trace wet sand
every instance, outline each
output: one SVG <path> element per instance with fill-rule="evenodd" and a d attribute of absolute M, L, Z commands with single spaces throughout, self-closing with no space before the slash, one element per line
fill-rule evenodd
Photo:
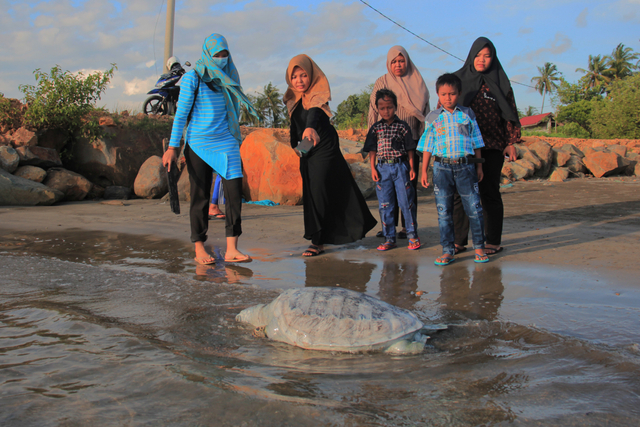
<path fill-rule="evenodd" d="M 540 182 L 517 182 L 503 190 L 505 217 L 503 240 L 504 251 L 491 259 L 500 262 L 533 263 L 539 265 L 570 266 L 586 270 L 598 270 L 637 283 L 640 265 L 637 261 L 640 251 L 640 181 L 633 178 L 611 178 L 607 179 L 579 179 L 560 183 Z M 9 231 L 60 233 L 61 237 L 68 230 L 100 231 L 154 236 L 165 239 L 175 239 L 190 248 L 189 234 L 188 203 L 182 203 L 180 216 L 171 213 L 168 204 L 153 200 L 135 200 L 122 201 L 65 203 L 48 207 L 0 207 L 0 230 Z M 309 243 L 303 239 L 302 206 L 283 206 L 267 207 L 243 204 L 243 234 L 240 239 L 240 248 L 257 260 L 299 256 Z M 398 249 L 381 254 L 374 249 L 380 242 L 373 231 L 360 242 L 342 246 L 328 246 L 326 255 L 318 258 L 358 251 L 366 251 L 365 257 L 378 257 L 397 262 L 408 260 L 431 263 L 441 252 L 433 194 L 423 189 L 419 193 L 418 220 L 422 248 L 418 251 L 407 251 L 400 239 Z M 210 220 L 208 245 L 224 248 L 224 220 Z M 473 258 L 473 250 L 458 255 L 459 260 L 468 261 Z M 368 200 L 374 217 L 379 218 L 376 200 Z"/>
<path fill-rule="evenodd" d="M 637 425 L 640 390 L 640 341 L 637 329 L 640 307 L 639 263 L 640 247 L 640 183 L 633 178 L 575 180 L 562 183 L 519 182 L 502 190 L 505 203 L 504 251 L 482 265 L 474 265 L 471 249 L 460 255 L 454 264 L 443 268 L 432 265 L 440 250 L 433 194 L 427 191 L 419 192 L 418 222 L 423 248 L 414 252 L 402 247 L 380 254 L 375 248 L 382 240 L 372 236 L 350 245 L 327 247 L 327 254 L 307 260 L 299 256 L 309 243 L 302 239 L 302 207 L 244 205 L 241 248 L 255 259 L 251 264 L 195 266 L 189 235 L 187 204 L 182 203 L 182 215 L 171 214 L 168 204 L 153 200 L 69 203 L 50 207 L 0 207 L 0 351 L 4 362 L 0 366 L 0 424 L 21 425 L 281 425 L 506 425 Z M 250 329 L 235 322 L 235 315 L 246 306 L 269 301 L 282 289 L 303 286 L 340 286 L 367 293 L 416 313 L 421 320 L 447 324 L 451 328 L 433 337 L 423 355 L 400 358 L 379 354 L 342 354 L 307 351 L 252 336 Z M 210 245 L 219 260 L 224 256 L 224 221 L 210 220 Z M 377 201 L 368 203 L 377 218 Z"/>

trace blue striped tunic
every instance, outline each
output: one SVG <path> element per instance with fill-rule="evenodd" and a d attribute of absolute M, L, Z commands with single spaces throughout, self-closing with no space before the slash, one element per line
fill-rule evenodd
<path fill-rule="evenodd" d="M 225 100 L 222 90 L 214 92 L 204 82 L 200 81 L 195 106 L 193 103 L 195 90 L 198 85 L 198 77 L 193 69 L 184 75 L 180 84 L 181 89 L 171 134 L 170 146 L 179 148 L 180 142 L 187 119 L 193 105 L 193 112 L 185 136 L 185 140 L 193 151 L 204 161 L 214 169 L 216 173 L 226 179 L 243 178 L 239 143 L 231 134 L 229 130 Z"/>

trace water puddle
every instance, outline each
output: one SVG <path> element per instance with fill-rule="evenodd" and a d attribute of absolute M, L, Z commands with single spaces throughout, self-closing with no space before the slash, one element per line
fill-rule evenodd
<path fill-rule="evenodd" d="M 640 290 L 636 284 L 612 280 L 604 273 L 598 274 L 543 266 L 504 264 L 498 261 L 483 266 L 461 261 L 444 269 L 433 266 L 429 257 L 423 263 L 390 261 L 375 253 L 354 248 L 310 260 L 262 251 L 251 264 L 234 265 L 223 262 L 220 248 L 213 248 L 219 261 L 215 266 L 195 266 L 189 245 L 152 237 L 99 232 L 73 231 L 63 233 L 3 233 L 0 245 L 0 425 L 117 425 L 138 424 L 199 425 L 429 425 L 458 426 L 518 423 L 522 425 L 637 425 L 640 390 L 640 351 L 637 328 L 640 311 Z M 424 353 L 407 358 L 381 354 L 349 354 L 308 351 L 253 336 L 251 328 L 237 323 L 234 316 L 245 307 L 272 300 L 282 289 L 308 286 L 338 286 L 366 293 L 415 312 L 425 322 L 447 323 L 450 329 L 433 335 Z"/>

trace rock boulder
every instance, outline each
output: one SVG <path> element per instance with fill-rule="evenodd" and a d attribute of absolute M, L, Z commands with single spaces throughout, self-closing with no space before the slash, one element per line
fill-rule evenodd
<path fill-rule="evenodd" d="M 284 205 L 296 205 L 302 203 L 302 181 L 299 171 L 299 158 L 291 148 L 288 139 L 280 137 L 280 139 L 272 129 L 261 129 L 251 133 L 244 141 L 240 149 L 243 162 L 243 192 L 246 200 L 255 201 L 268 199 Z"/>
<path fill-rule="evenodd" d="M 64 195 L 63 193 L 39 183 L 13 175 L 0 168 L 0 206 L 42 206 L 51 205 L 63 199 Z"/>
<path fill-rule="evenodd" d="M 12 174 L 18 168 L 19 164 L 20 158 L 16 150 L 9 146 L 0 146 L 0 168 Z"/>
<path fill-rule="evenodd" d="M 44 182 L 45 185 L 61 192 L 64 194 L 64 200 L 71 201 L 80 201 L 84 199 L 91 189 L 92 183 L 81 175 L 63 168 L 50 168 L 47 172 L 47 176 Z"/>
<path fill-rule="evenodd" d="M 588 170 L 597 178 L 613 175 L 623 172 L 628 167 L 628 163 L 623 162 L 623 158 L 619 154 L 611 152 L 602 152 L 594 151 L 584 157 L 583 161 Z"/>
<path fill-rule="evenodd" d="M 11 137 L 12 143 L 14 147 L 19 147 L 34 146 L 38 145 L 38 139 L 35 132 L 29 130 L 23 127 L 22 127 L 13 132 Z"/>
<path fill-rule="evenodd" d="M 47 172 L 43 169 L 36 166 L 21 166 L 15 171 L 14 175 L 26 179 L 28 179 L 35 182 L 42 183 L 47 176 Z"/>
<path fill-rule="evenodd" d="M 37 166 L 46 169 L 53 167 L 61 166 L 62 163 L 57 151 L 53 149 L 43 147 L 31 146 L 17 147 L 16 150 L 20 158 L 20 165 L 26 165 Z"/>
<path fill-rule="evenodd" d="M 540 168 L 535 171 L 535 176 L 545 178 L 549 175 L 552 165 L 553 157 L 553 153 L 551 145 L 541 140 L 537 140 L 527 147 L 541 160 L 542 164 Z"/>
<path fill-rule="evenodd" d="M 142 164 L 142 165 L 135 180 L 133 189 L 135 194 L 139 197 L 149 199 L 162 197 L 168 190 L 168 184 L 166 170 L 162 164 L 162 158 L 158 156 L 152 156 Z"/>

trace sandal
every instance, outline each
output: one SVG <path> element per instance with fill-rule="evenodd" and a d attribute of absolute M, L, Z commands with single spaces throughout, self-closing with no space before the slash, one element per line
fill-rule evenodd
<path fill-rule="evenodd" d="M 476 254 L 475 255 L 474 263 L 484 263 L 489 262 L 489 257 L 485 254 L 482 255 Z"/>
<path fill-rule="evenodd" d="M 214 257 L 210 255 L 206 257 L 197 258 L 199 257 L 193 258 L 195 259 L 193 260 L 202 265 L 212 265 L 216 263 L 216 261 Z"/>
<path fill-rule="evenodd" d="M 498 253 L 504 250 L 503 246 L 498 248 L 485 248 L 484 251 L 485 255 L 493 255 Z"/>
<path fill-rule="evenodd" d="M 322 248 L 321 250 L 317 245 L 310 245 L 306 251 L 301 255 L 304 257 L 312 257 L 317 256 L 325 252 Z"/>
<path fill-rule="evenodd" d="M 377 247 L 377 250 L 382 251 L 387 251 L 397 247 L 396 243 L 388 241 L 385 242 Z"/>
<path fill-rule="evenodd" d="M 223 220 L 226 219 L 226 215 L 223 213 L 219 213 L 217 214 L 209 214 L 208 217 L 209 220 L 219 219 Z"/>
<path fill-rule="evenodd" d="M 466 247 L 462 246 L 455 245 L 455 253 L 456 255 L 460 253 L 464 252 L 468 249 Z"/>
<path fill-rule="evenodd" d="M 439 266 L 445 266 L 450 264 L 455 261 L 455 259 L 452 255 L 448 254 L 443 254 L 443 255 L 437 258 L 434 263 Z"/>
<path fill-rule="evenodd" d="M 397 238 L 401 239 L 405 239 L 407 238 L 407 234 L 406 231 L 402 230 L 397 233 Z"/>
<path fill-rule="evenodd" d="M 421 246 L 420 239 L 416 237 L 417 238 L 410 238 L 408 239 L 409 243 L 408 248 L 410 250 L 416 250 L 420 248 Z"/>

